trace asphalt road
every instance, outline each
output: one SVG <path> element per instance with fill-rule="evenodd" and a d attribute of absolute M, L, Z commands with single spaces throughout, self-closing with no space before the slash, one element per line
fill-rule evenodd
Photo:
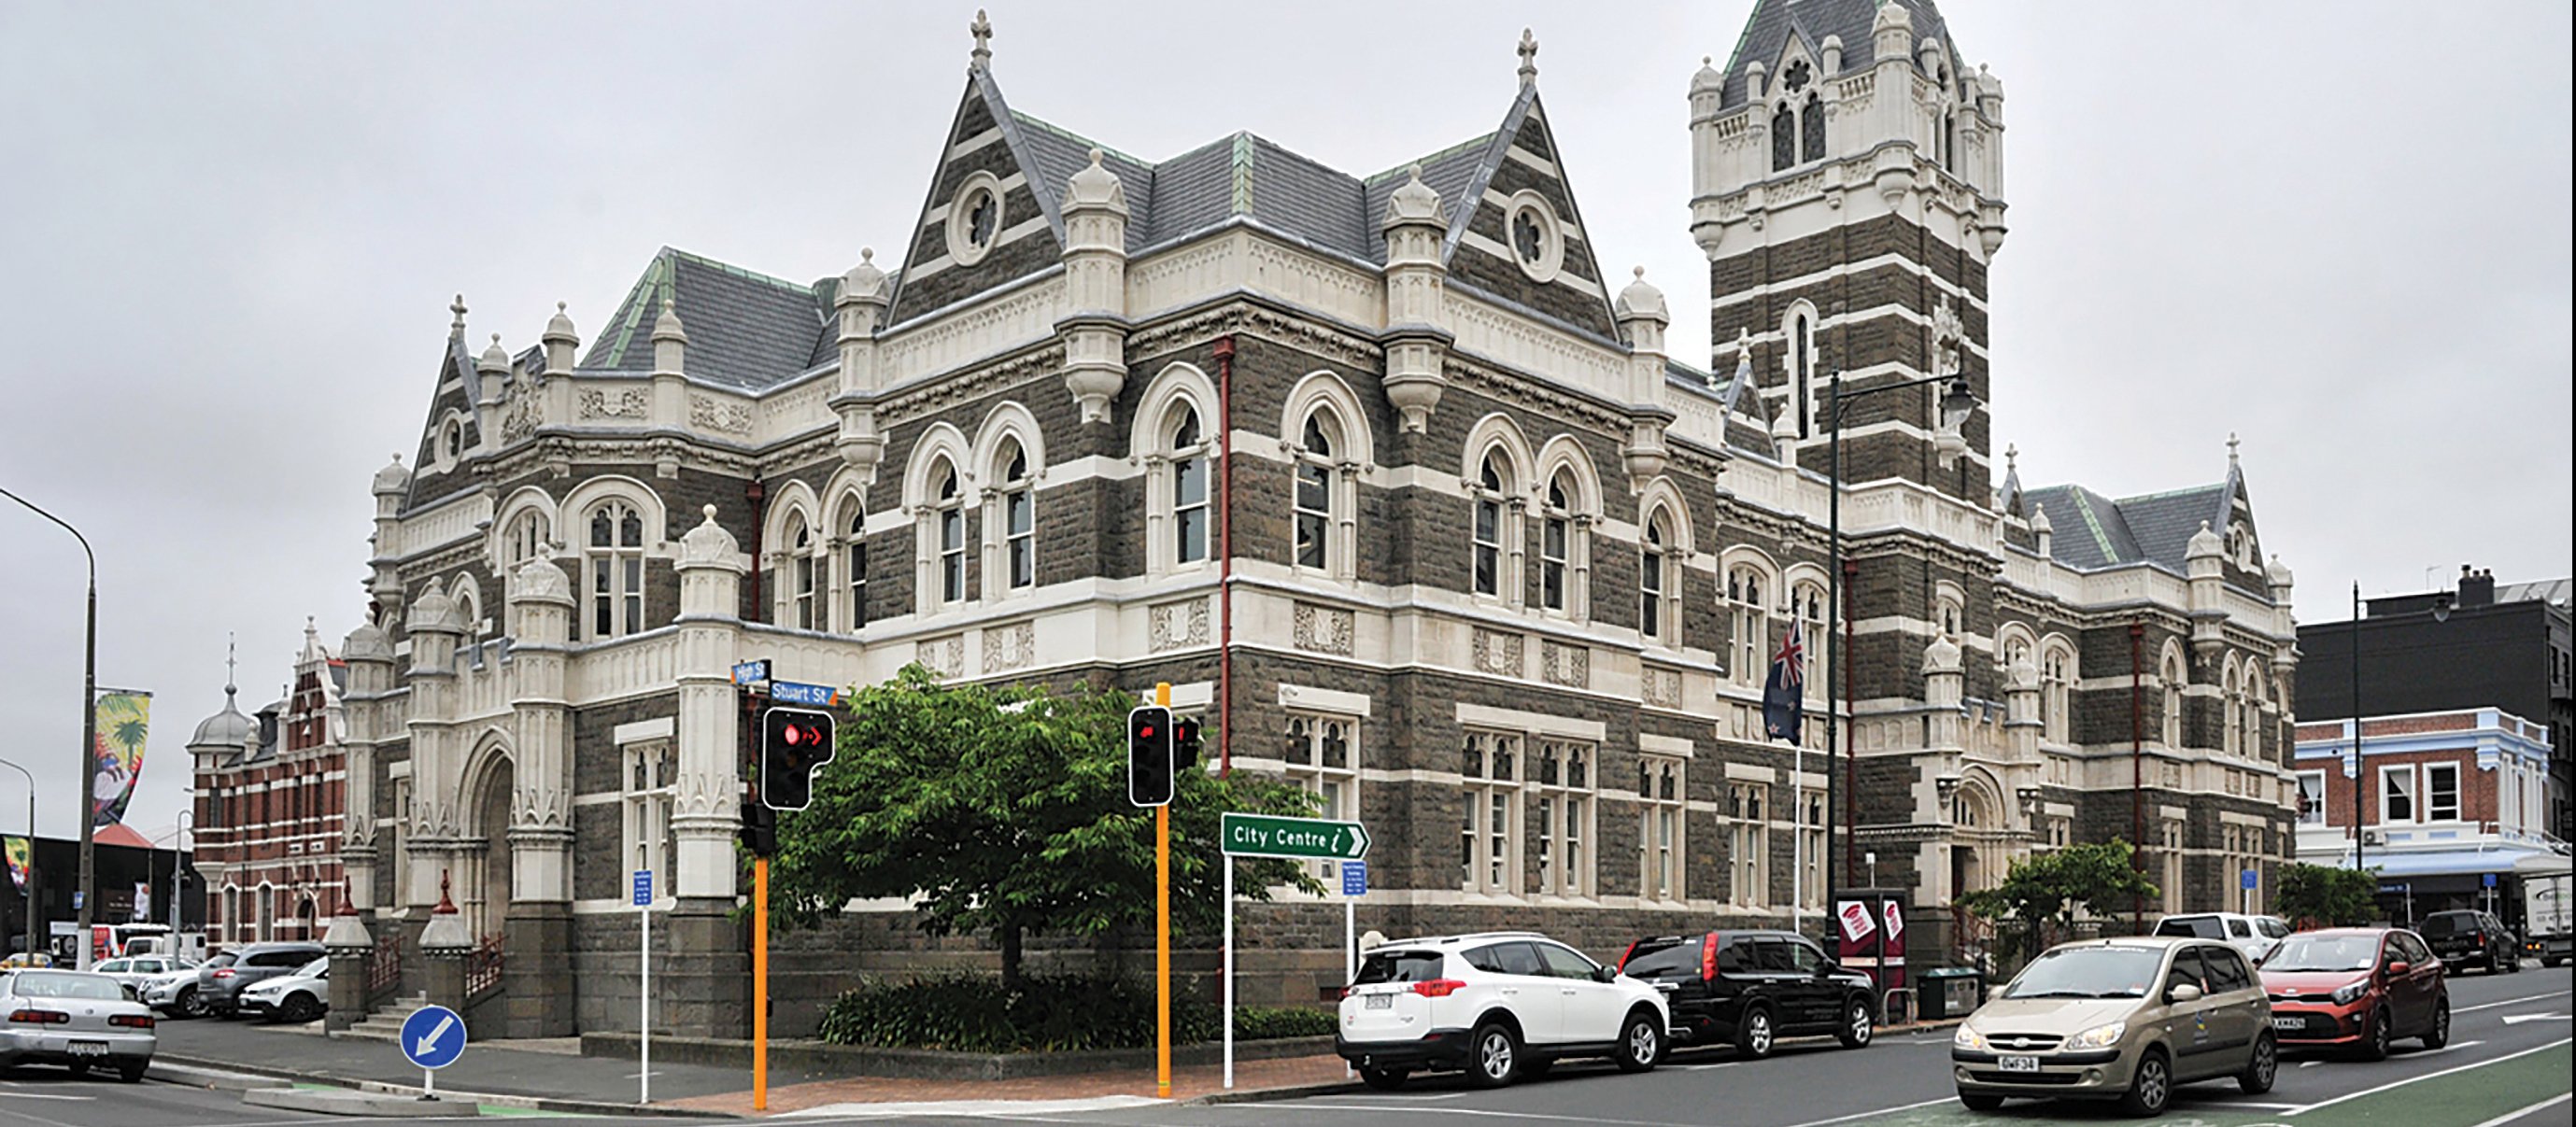
<path fill-rule="evenodd" d="M 1868 1050 L 1844 1051 L 1827 1042 L 1787 1042 L 1771 1061 L 1737 1062 L 1726 1049 L 1684 1052 L 1653 1073 L 1629 1077 L 1603 1067 L 1562 1067 L 1545 1079 L 1497 1091 L 1477 1091 L 1454 1079 L 1424 1078 L 1396 1093 L 1357 1092 L 1289 1101 L 1186 1106 L 1149 1103 L 1095 1110 L 1066 1106 L 995 1106 L 914 1114 L 826 1114 L 795 1117 L 797 1123 L 946 1127 L 1035 1122 L 1113 1127 L 1554 1127 L 1568 1123 L 1624 1127 L 1933 1127 L 2122 1121 L 2106 1106 L 2014 1102 L 1998 1113 L 1968 1113 L 1952 1097 L 1945 1031 L 1882 1039 Z M 2576 1121 L 2571 1085 L 2570 1016 L 2576 973 L 2533 967 L 2518 975 L 2453 978 L 2454 1034 L 2449 1048 L 2429 1052 L 2405 1044 L 2387 1061 L 2371 1063 L 2287 1054 L 2275 1090 L 2250 1098 L 2224 1082 L 2185 1087 L 2164 1122 L 2179 1127 L 2301 1127 L 2306 1124 L 2404 1124 L 2408 1127 L 2532 1127 Z M 243 1107 L 234 1093 L 165 1085 L 73 1080 L 58 1070 L 31 1068 L 0 1076 L 0 1127 L 290 1127 L 299 1123 L 391 1123 Z M 564 1117 L 547 1127 L 668 1124 L 686 1121 Z"/>

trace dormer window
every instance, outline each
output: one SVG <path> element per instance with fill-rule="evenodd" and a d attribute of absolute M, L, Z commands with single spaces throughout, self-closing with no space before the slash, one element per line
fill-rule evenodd
<path fill-rule="evenodd" d="M 1802 59 L 1792 62 L 1783 72 L 1783 79 L 1787 90 L 1793 93 L 1801 91 L 1805 88 L 1812 76 L 1812 71 L 1807 62 Z"/>

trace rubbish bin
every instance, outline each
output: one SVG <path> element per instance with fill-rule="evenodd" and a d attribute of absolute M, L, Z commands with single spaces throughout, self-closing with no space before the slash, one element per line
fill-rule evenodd
<path fill-rule="evenodd" d="M 1984 995 L 1984 974 L 1975 968 L 1954 967 L 1927 970 L 1920 974 L 1918 1004 L 1921 1019 L 1927 1021 L 1963 1019 L 1982 1003 Z"/>

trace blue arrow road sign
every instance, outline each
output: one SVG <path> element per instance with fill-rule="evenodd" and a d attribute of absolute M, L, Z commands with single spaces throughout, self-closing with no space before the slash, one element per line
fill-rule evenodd
<path fill-rule="evenodd" d="M 1367 863 L 1363 860 L 1358 861 L 1346 861 L 1342 863 L 1342 893 L 1346 896 L 1362 896 L 1368 891 L 1368 874 Z"/>
<path fill-rule="evenodd" d="M 429 1005 L 414 1011 L 404 1022 L 398 1038 L 399 1048 L 413 1065 L 426 1069 L 440 1069 L 452 1064 L 460 1057 L 467 1041 L 465 1024 L 456 1012 L 443 1006 Z"/>
<path fill-rule="evenodd" d="M 650 908 L 653 898 L 653 871 L 648 869 L 633 871 L 632 886 L 632 902 L 634 906 Z"/>
<path fill-rule="evenodd" d="M 2246 869 L 2240 871 L 2240 878 L 2241 888 L 2245 890 L 2255 890 L 2258 886 L 2258 870 L 2252 869 Z"/>
<path fill-rule="evenodd" d="M 770 692 L 773 701 L 783 703 L 817 706 L 828 706 L 837 702 L 838 691 L 828 686 L 782 681 L 771 681 Z"/>

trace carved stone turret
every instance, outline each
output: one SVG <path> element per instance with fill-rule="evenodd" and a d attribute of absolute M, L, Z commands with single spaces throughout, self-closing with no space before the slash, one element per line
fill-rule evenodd
<path fill-rule="evenodd" d="M 890 276 L 873 263 L 873 248 L 862 248 L 861 261 L 843 275 L 836 300 L 841 366 L 838 389 L 831 402 L 841 424 L 835 446 L 845 462 L 855 468 L 864 482 L 873 483 L 886 443 L 875 424 L 874 397 L 880 386 L 875 335 L 882 326 L 891 296 Z"/>
<path fill-rule="evenodd" d="M 1448 327 L 1445 299 L 1447 268 L 1443 252 L 1448 223 L 1439 194 L 1421 181 L 1419 165 L 1407 169 L 1407 181 L 1391 193 L 1379 228 L 1386 245 L 1387 325 L 1386 335 L 1387 375 L 1383 382 L 1388 397 L 1401 413 L 1403 431 L 1423 432 L 1447 385 L 1444 361 L 1455 334 Z"/>
<path fill-rule="evenodd" d="M 1628 397 L 1631 405 L 1630 440 L 1621 452 L 1632 492 L 1642 490 L 1646 483 L 1663 473 L 1671 460 L 1665 433 L 1674 416 L 1665 385 L 1667 366 L 1664 337 L 1670 317 L 1662 291 L 1644 280 L 1644 266 L 1634 267 L 1632 282 L 1619 293 L 1614 305 L 1620 331 L 1629 348 L 1628 369 Z"/>
<path fill-rule="evenodd" d="M 1072 313 L 1057 325 L 1066 342 L 1065 386 L 1078 402 L 1084 423 L 1108 421 L 1111 405 L 1125 382 L 1126 367 L 1124 344 L 1128 328 L 1126 302 L 1126 232 L 1129 210 L 1121 180 L 1103 166 L 1104 152 L 1094 147 L 1088 165 L 1069 178 L 1063 213 L 1067 236 L 1062 255 Z"/>

